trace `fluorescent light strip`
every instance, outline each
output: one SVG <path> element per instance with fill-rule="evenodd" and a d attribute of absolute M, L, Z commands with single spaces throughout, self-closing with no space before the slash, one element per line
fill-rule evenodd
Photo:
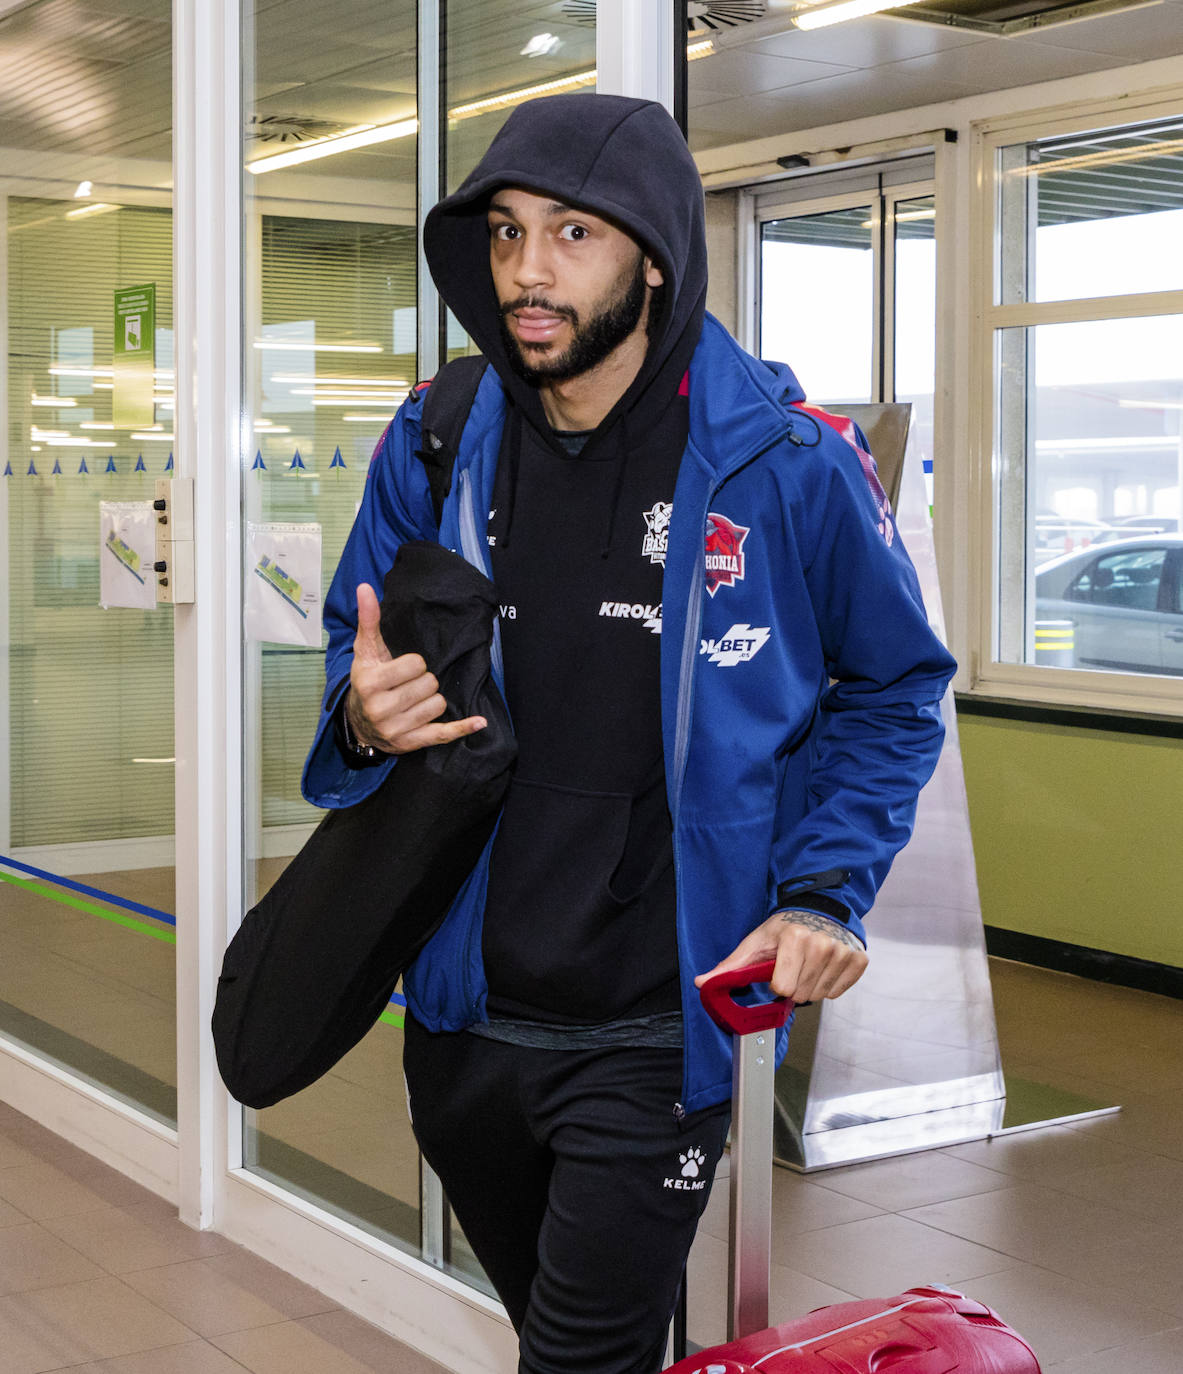
<path fill-rule="evenodd" d="M 314 407 L 333 407 L 342 408 L 361 405 L 372 405 L 388 413 L 398 406 L 406 398 L 402 396 L 383 398 L 349 398 L 345 397 L 331 398 L 313 398 L 310 403 Z"/>
<path fill-rule="evenodd" d="M 47 370 L 50 375 L 57 376 L 82 377 L 111 377 L 115 374 L 113 368 L 87 368 L 64 366 L 50 366 Z"/>
<path fill-rule="evenodd" d="M 370 343 L 322 343 L 261 339 L 255 339 L 254 348 L 262 350 L 278 350 L 353 353 L 382 353 L 382 345 Z"/>
<path fill-rule="evenodd" d="M 920 0 L 838 0 L 832 4 L 820 4 L 792 16 L 792 22 L 799 30 L 812 30 L 853 19 L 908 6 Z"/>
<path fill-rule="evenodd" d="M 81 422 L 78 427 L 85 430 L 93 430 L 112 431 L 116 428 L 112 422 Z"/>
<path fill-rule="evenodd" d="M 340 134 L 305 142 L 296 148 L 254 160 L 246 164 L 246 170 L 255 175 L 290 167 L 331 155 L 415 135 L 419 124 L 415 117 L 383 124 L 356 126 Z"/>
<path fill-rule="evenodd" d="M 330 388 L 293 388 L 289 394 L 294 397 L 312 397 L 324 399 L 357 399 L 364 402 L 384 401 L 404 396 L 409 388 L 402 390 L 390 389 L 380 392 L 328 387 Z"/>
<path fill-rule="evenodd" d="M 1037 162 L 1009 170 L 1011 175 L 1025 176 L 1042 175 L 1067 170 L 1126 162 L 1162 154 L 1176 153 L 1183 148 L 1183 139 L 1175 139 L 1123 148 L 1115 148 L 1047 162 Z"/>
<path fill-rule="evenodd" d="M 139 431 L 130 433 L 130 438 L 140 440 L 163 441 L 174 442 L 176 435 L 158 432 Z"/>
<path fill-rule="evenodd" d="M 40 396 L 34 393 L 31 397 L 31 405 L 37 407 L 60 408 L 74 408 L 78 404 L 76 399 L 51 396 Z"/>
<path fill-rule="evenodd" d="M 411 136 L 419 130 L 416 117 L 381 124 L 356 126 L 339 134 L 305 142 L 297 148 L 253 160 L 246 164 L 246 170 L 255 175 L 291 167 L 329 156 Z M 453 107 L 448 113 L 449 120 L 460 121 L 518 104 L 540 96 L 557 94 L 595 85 L 598 72 L 593 68 Z M 692 61 L 712 55 L 715 51 L 714 41 L 707 39 L 687 45 L 687 60 Z M 911 4 L 917 0 L 903 0 Z"/>
<path fill-rule="evenodd" d="M 92 217 L 112 212 L 118 210 L 121 206 L 99 202 L 69 210 L 64 216 L 69 219 L 80 219 L 86 217 Z"/>
<path fill-rule="evenodd" d="M 348 386 L 397 388 L 409 386 L 406 379 L 397 377 L 377 378 L 333 377 L 320 375 L 304 374 L 272 374 L 270 380 L 277 382 L 304 384 L 312 383 L 318 386 Z"/>

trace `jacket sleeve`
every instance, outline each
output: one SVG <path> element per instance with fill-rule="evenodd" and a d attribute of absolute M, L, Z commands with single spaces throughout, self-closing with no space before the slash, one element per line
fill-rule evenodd
<path fill-rule="evenodd" d="M 940 704 L 956 665 L 928 623 L 914 569 L 905 551 L 861 433 L 852 431 L 864 450 L 823 425 L 812 474 L 795 519 L 807 586 L 830 684 L 821 697 L 809 739 L 806 815 L 778 832 L 774 840 L 771 909 L 811 909 L 845 925 L 866 942 L 861 923 L 894 858 L 912 833 L 918 794 L 936 766 L 944 736 Z"/>
<path fill-rule="evenodd" d="M 436 528 L 425 471 L 415 452 L 419 442 L 422 399 L 413 392 L 385 431 L 372 456 L 361 506 L 325 600 L 324 624 L 329 636 L 325 659 L 326 684 L 317 731 L 303 770 L 301 786 L 305 799 L 322 809 L 352 806 L 373 792 L 394 766 L 393 757 L 387 764 L 359 768 L 347 760 L 337 741 L 333 717 L 349 681 L 356 627 L 356 586 L 369 583 L 381 598 L 384 579 L 391 567 L 399 545 L 411 539 L 436 539 Z"/>

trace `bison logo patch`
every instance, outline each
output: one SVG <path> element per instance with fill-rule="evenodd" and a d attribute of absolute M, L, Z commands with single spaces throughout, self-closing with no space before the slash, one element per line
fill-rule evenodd
<path fill-rule="evenodd" d="M 715 513 L 708 513 L 705 546 L 706 589 L 712 598 L 720 586 L 731 586 L 744 579 L 745 556 L 743 552 L 743 545 L 751 529 L 734 524 L 725 516 Z"/>

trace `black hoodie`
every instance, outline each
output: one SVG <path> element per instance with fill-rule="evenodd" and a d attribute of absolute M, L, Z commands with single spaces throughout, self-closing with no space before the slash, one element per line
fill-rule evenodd
<path fill-rule="evenodd" d="M 444 299 L 496 370 L 508 395 L 508 407 L 490 525 L 491 559 L 502 608 L 506 693 L 520 743 L 518 766 L 492 856 L 483 948 L 491 1015 L 556 1023 L 600 1023 L 675 1011 L 679 1005 L 670 824 L 665 799 L 659 704 L 660 557 L 641 557 L 647 519 L 670 502 L 686 434 L 686 402 L 679 389 L 701 330 L 707 288 L 702 184 L 683 138 L 663 106 L 622 97 L 581 94 L 546 98 L 517 107 L 463 186 L 429 213 L 423 234 L 426 258 Z M 513 371 L 506 353 L 490 268 L 486 215 L 491 193 L 506 186 L 528 189 L 609 219 L 629 234 L 664 273 L 658 315 L 649 322 L 649 347 L 638 377 L 576 454 L 554 437 L 537 390 Z"/>

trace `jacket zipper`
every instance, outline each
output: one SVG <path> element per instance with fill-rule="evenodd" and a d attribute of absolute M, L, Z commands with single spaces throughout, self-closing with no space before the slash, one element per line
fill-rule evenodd
<path fill-rule="evenodd" d="M 482 543 L 477 527 L 473 503 L 471 474 L 467 466 L 457 473 L 457 492 L 461 551 L 466 561 L 492 580 L 492 574 L 487 555 L 487 548 Z M 491 650 L 491 661 L 495 680 L 504 692 L 504 677 L 499 617 L 494 617 Z"/>

